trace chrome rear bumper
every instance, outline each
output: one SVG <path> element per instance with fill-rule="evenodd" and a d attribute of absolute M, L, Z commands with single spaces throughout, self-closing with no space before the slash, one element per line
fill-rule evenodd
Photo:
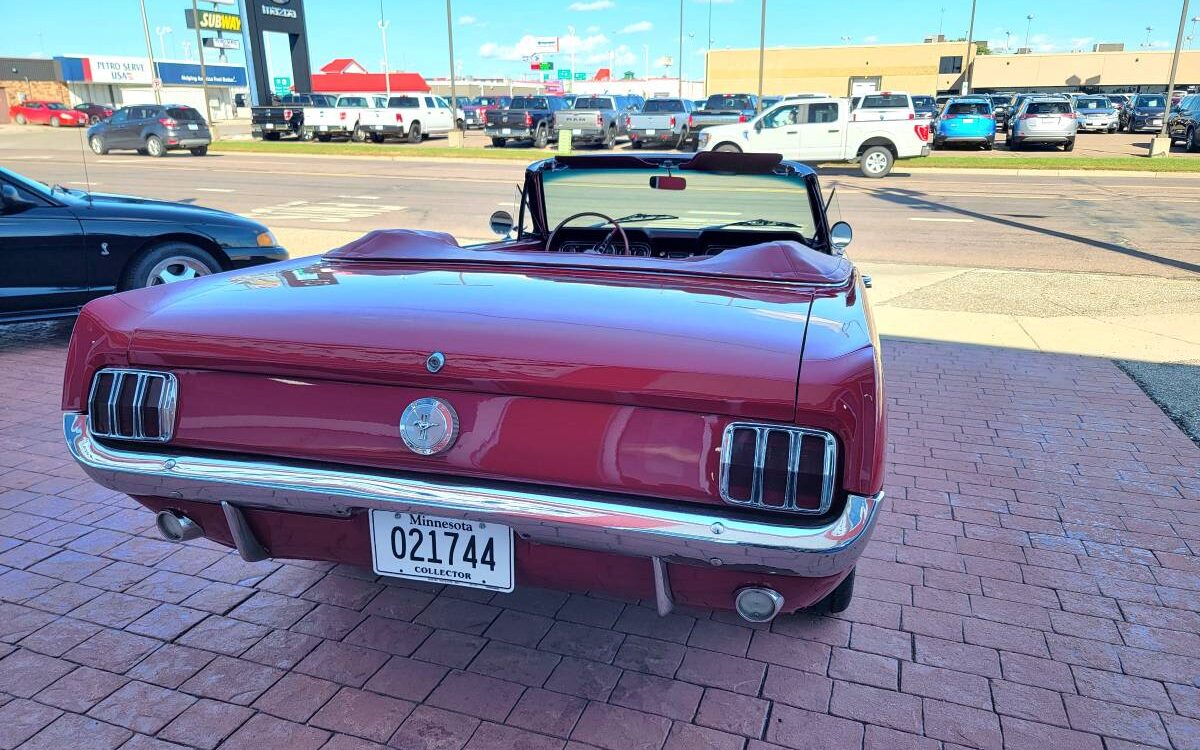
<path fill-rule="evenodd" d="M 849 495 L 839 516 L 820 526 L 797 526 L 747 519 L 720 505 L 687 507 L 639 498 L 509 483 L 463 482 L 453 478 L 359 470 L 308 462 L 185 455 L 161 452 L 162 444 L 147 445 L 148 451 L 116 449 L 91 439 L 85 414 L 65 413 L 63 423 L 65 440 L 72 455 L 92 478 L 105 487 L 133 495 L 208 502 L 322 515 L 347 515 L 354 509 L 369 508 L 486 520 L 510 526 L 522 538 L 541 543 L 698 564 L 813 577 L 834 575 L 852 567 L 870 536 L 883 496 Z M 781 522 L 804 520 L 780 515 Z"/>

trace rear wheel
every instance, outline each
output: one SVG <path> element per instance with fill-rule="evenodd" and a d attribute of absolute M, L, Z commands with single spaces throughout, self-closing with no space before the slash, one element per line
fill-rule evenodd
<path fill-rule="evenodd" d="M 23 125 L 27 124 L 27 120 L 24 115 L 18 114 L 15 118 L 15 122 L 19 125 Z"/>
<path fill-rule="evenodd" d="M 682 131 L 676 144 L 675 148 L 678 150 L 684 150 L 686 145 L 690 139 L 690 134 L 689 129 L 685 127 Z"/>
<path fill-rule="evenodd" d="M 352 141 L 362 143 L 360 142 L 365 142 L 367 135 L 365 131 L 360 128 L 356 128 L 352 133 L 351 138 Z"/>
<path fill-rule="evenodd" d="M 643 147 L 643 143 L 639 140 L 631 140 L 630 147 L 635 150 L 639 150 Z"/>
<path fill-rule="evenodd" d="M 377 144 L 381 144 L 385 141 L 383 134 L 379 133 L 372 133 L 370 137 L 372 142 Z"/>
<path fill-rule="evenodd" d="M 50 118 L 50 126 L 54 128 L 60 127 L 61 123 L 58 117 L 57 116 Z"/>
<path fill-rule="evenodd" d="M 1019 150 L 1023 147 L 1019 138 L 1014 138 L 1010 137 L 1008 140 L 1008 148 L 1013 151 Z"/>
<path fill-rule="evenodd" d="M 852 569 L 848 576 L 831 592 L 823 599 L 811 608 L 814 612 L 834 614 L 844 612 L 850 605 L 852 600 L 856 570 Z"/>
<path fill-rule="evenodd" d="M 718 152 L 735 153 L 741 153 L 742 149 L 735 144 L 729 143 L 723 143 L 714 148 L 713 150 Z"/>
<path fill-rule="evenodd" d="M 894 156 L 888 148 L 881 146 L 873 146 L 866 149 L 860 157 L 860 170 L 863 175 L 870 178 L 881 178 L 890 173 L 894 160 Z"/>
<path fill-rule="evenodd" d="M 507 144 L 507 139 L 499 137 L 491 137 L 492 147 L 502 148 Z"/>
<path fill-rule="evenodd" d="M 92 151 L 97 155 L 102 156 L 108 154 L 108 149 L 102 137 L 98 135 L 93 135 L 89 140 L 89 145 Z"/>
<path fill-rule="evenodd" d="M 533 146 L 536 148 L 541 149 L 546 147 L 548 143 L 548 131 L 545 125 L 540 125 L 536 131 L 533 141 Z"/>
<path fill-rule="evenodd" d="M 1075 139 L 1071 138 L 1063 144 L 1063 152 L 1069 152 L 1073 151 L 1075 144 Z"/>
<path fill-rule="evenodd" d="M 993 150 L 994 146 L 994 141 L 990 139 L 984 141 L 982 145 L 983 150 L 989 151 Z"/>
<path fill-rule="evenodd" d="M 408 141 L 413 144 L 417 144 L 421 142 L 423 138 L 423 136 L 420 122 L 413 122 L 408 131 Z"/>
<path fill-rule="evenodd" d="M 146 153 L 153 157 L 161 157 L 165 156 L 167 150 L 161 138 L 155 135 L 151 135 L 146 139 L 145 146 Z"/>
<path fill-rule="evenodd" d="M 89 124 L 96 124 L 100 122 L 100 117 L 97 115 L 91 115 L 88 120 Z"/>
<path fill-rule="evenodd" d="M 205 156 L 208 151 L 208 145 L 203 145 L 189 149 L 191 154 L 194 156 Z"/>
<path fill-rule="evenodd" d="M 122 282 L 122 290 L 153 286 L 187 280 L 220 272 L 222 268 L 211 254 L 200 248 L 184 242 L 167 242 L 153 248 L 139 256 L 128 269 Z"/>
<path fill-rule="evenodd" d="M 281 137 L 279 133 L 273 132 L 263 133 L 263 139 L 267 141 L 279 141 Z"/>
<path fill-rule="evenodd" d="M 1185 149 L 1189 152 L 1195 152 L 1200 151 L 1200 133 L 1198 133 L 1197 128 L 1193 126 L 1188 129 L 1185 141 Z"/>
<path fill-rule="evenodd" d="M 320 142 L 331 142 L 331 135 L 327 133 L 317 134 L 316 139 Z"/>
<path fill-rule="evenodd" d="M 617 137 L 616 127 L 610 127 L 606 132 L 602 146 L 604 149 L 611 149 L 614 147 Z"/>

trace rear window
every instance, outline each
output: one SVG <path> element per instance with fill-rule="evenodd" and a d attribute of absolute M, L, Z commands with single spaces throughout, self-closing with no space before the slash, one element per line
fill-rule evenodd
<path fill-rule="evenodd" d="M 573 108 L 578 110 L 593 109 L 608 110 L 615 109 L 612 98 L 602 97 L 581 97 L 576 99 Z"/>
<path fill-rule="evenodd" d="M 529 97 L 517 96 L 512 99 L 510 106 L 511 109 L 535 109 L 542 110 L 549 109 L 548 102 L 545 97 Z"/>
<path fill-rule="evenodd" d="M 189 107 L 176 107 L 167 109 L 167 115 L 176 120 L 184 121 L 203 122 L 203 118 L 197 110 Z"/>
<path fill-rule="evenodd" d="M 897 108 L 907 108 L 910 106 L 908 96 L 903 94 L 873 94 L 864 97 L 860 107 L 866 109 Z"/>
<path fill-rule="evenodd" d="M 756 108 L 750 96 L 726 95 L 713 95 L 708 98 L 705 103 L 704 108 L 711 110 L 750 110 Z"/>
<path fill-rule="evenodd" d="M 1071 108 L 1069 102 L 1030 102 L 1027 108 L 1027 114 L 1039 115 L 1071 114 Z"/>
<path fill-rule="evenodd" d="M 952 102 L 947 107 L 947 114 L 952 115 L 986 115 L 990 114 L 991 109 L 989 104 L 984 102 Z"/>
<path fill-rule="evenodd" d="M 1135 103 L 1135 107 L 1146 107 L 1151 108 L 1158 107 L 1160 108 L 1165 106 L 1165 96 L 1138 96 Z"/>
<path fill-rule="evenodd" d="M 1097 97 L 1095 98 L 1080 98 L 1076 100 L 1075 105 L 1077 110 L 1097 110 L 1110 108 L 1110 104 L 1108 100 L 1104 98 Z"/>
<path fill-rule="evenodd" d="M 417 97 L 407 96 L 393 96 L 388 101 L 388 108 L 415 108 L 420 106 L 419 100 Z"/>
<path fill-rule="evenodd" d="M 46 104 L 47 108 L 53 110 L 63 110 L 68 109 L 62 103 L 56 102 L 51 102 Z"/>
<path fill-rule="evenodd" d="M 668 112 L 679 112 L 683 110 L 682 102 L 678 100 L 662 99 L 647 101 L 642 110 L 645 113 Z"/>
<path fill-rule="evenodd" d="M 1006 96 L 994 96 L 989 98 L 994 106 L 1008 106 L 1012 101 L 1012 97 Z"/>
<path fill-rule="evenodd" d="M 935 106 L 935 101 L 933 97 L 925 96 L 913 96 L 912 100 L 914 107 L 931 107 Z"/>
<path fill-rule="evenodd" d="M 369 106 L 367 98 L 363 97 L 342 97 L 338 101 L 337 106 L 342 107 L 359 108 L 357 107 L 365 108 Z"/>

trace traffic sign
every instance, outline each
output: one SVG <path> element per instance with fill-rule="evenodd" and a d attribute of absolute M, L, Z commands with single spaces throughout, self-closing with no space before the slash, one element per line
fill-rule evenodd
<path fill-rule="evenodd" d="M 285 76 L 275 76 L 272 80 L 274 91 L 277 96 L 284 96 L 290 92 L 292 84 L 292 78 Z"/>
<path fill-rule="evenodd" d="M 572 71 L 569 69 L 559 69 L 557 72 L 557 78 L 560 80 L 572 80 Z"/>
<path fill-rule="evenodd" d="M 587 76 L 586 72 L 579 71 L 574 73 L 574 80 L 586 80 Z"/>
<path fill-rule="evenodd" d="M 542 62 L 538 64 L 540 70 L 545 71 L 554 70 L 554 62 Z"/>

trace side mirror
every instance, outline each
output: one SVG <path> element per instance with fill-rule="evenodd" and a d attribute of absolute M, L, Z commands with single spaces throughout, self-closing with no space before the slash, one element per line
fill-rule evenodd
<path fill-rule="evenodd" d="M 514 225 L 513 217 L 507 211 L 497 211 L 490 216 L 490 228 L 496 234 L 503 237 L 507 237 L 510 235 Z"/>
<path fill-rule="evenodd" d="M 843 255 L 846 249 L 852 242 L 853 234 L 852 228 L 845 222 L 839 221 L 832 226 L 830 230 L 830 240 L 834 254 L 839 255 Z"/>
<path fill-rule="evenodd" d="M 11 185 L 6 184 L 0 187 L 0 213 L 17 213 L 26 210 L 35 206 L 36 204 L 21 197 L 16 188 Z"/>
<path fill-rule="evenodd" d="M 760 119 L 755 122 L 754 127 L 755 131 L 760 133 L 763 129 L 763 121 Z"/>

